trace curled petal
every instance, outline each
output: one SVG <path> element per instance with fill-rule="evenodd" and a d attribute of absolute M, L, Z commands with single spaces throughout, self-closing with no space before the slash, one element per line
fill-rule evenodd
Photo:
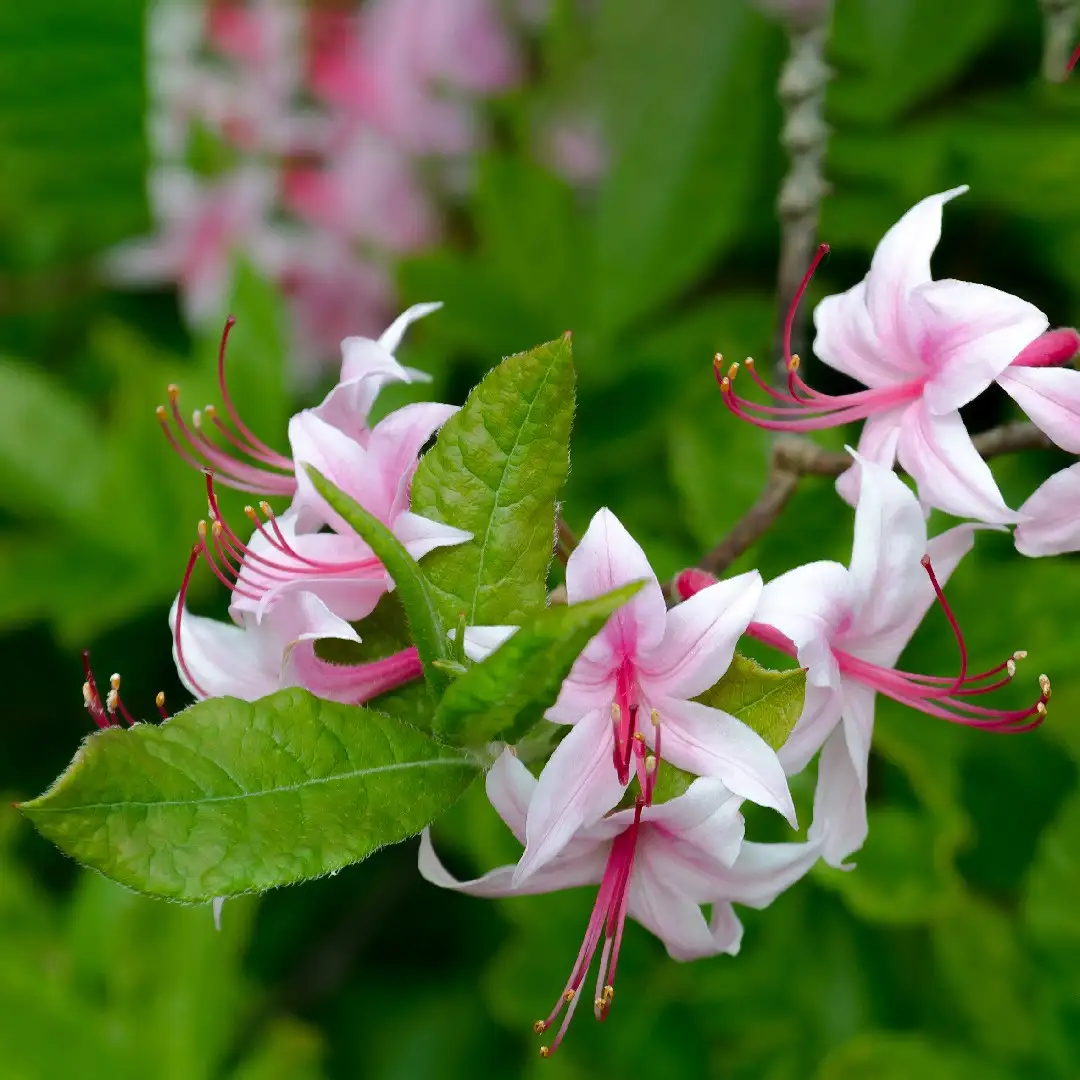
<path fill-rule="evenodd" d="M 648 860 L 648 850 L 641 850 L 638 857 L 628 896 L 628 914 L 662 941 L 671 957 L 679 961 L 687 961 L 715 954 L 719 951 L 699 905 L 665 881 L 661 874 L 651 870 Z"/>
<path fill-rule="evenodd" d="M 1052 555 L 1080 550 L 1080 463 L 1056 473 L 1041 485 L 1020 508 L 1021 520 L 1015 530 L 1014 537 L 1017 550 L 1022 554 L 1033 557 Z"/>
<path fill-rule="evenodd" d="M 1070 368 L 1010 367 L 999 376 L 998 383 L 1017 403 L 1033 423 L 1058 446 L 1071 453 L 1080 453 L 1080 371 Z"/>
<path fill-rule="evenodd" d="M 524 847 L 525 841 L 527 812 L 537 786 L 537 780 L 511 750 L 505 749 L 488 773 L 486 779 L 486 791 L 489 800 L 506 825 Z"/>

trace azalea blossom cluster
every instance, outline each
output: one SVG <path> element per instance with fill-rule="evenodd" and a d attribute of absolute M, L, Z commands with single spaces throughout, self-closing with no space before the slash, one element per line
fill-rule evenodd
<path fill-rule="evenodd" d="M 814 352 L 825 364 L 867 386 L 867 390 L 832 396 L 812 389 L 799 375 L 800 359 L 786 350 L 788 385 L 784 393 L 769 387 L 747 361 L 752 377 L 771 399 L 769 404 L 752 403 L 737 392 L 738 364 L 725 368 L 718 356 L 716 370 L 725 404 L 737 416 L 771 431 L 809 432 L 865 419 L 857 449 L 864 458 L 890 468 L 897 462 L 916 483 L 922 507 L 989 524 L 1014 525 L 1017 550 L 1031 557 L 1080 550 L 1080 466 L 1072 466 L 1050 478 L 1016 511 L 1006 505 L 988 464 L 978 453 L 959 411 L 995 383 L 1010 395 L 1051 443 L 1072 454 L 1080 453 L 1080 373 L 1070 363 L 1080 351 L 1080 335 L 1072 328 L 1049 330 L 1048 318 L 1030 302 L 989 286 L 931 276 L 930 259 L 940 237 L 944 204 L 968 189 L 960 187 L 923 199 L 892 227 L 879 244 L 865 279 L 844 293 L 824 299 L 814 310 Z M 858 497 L 859 473 L 853 468 L 838 479 L 837 490 L 850 503 Z M 802 284 L 796 306 L 827 246 L 822 246 Z M 788 316 L 788 341 L 796 308 Z"/>
<path fill-rule="evenodd" d="M 428 249 L 442 239 L 446 208 L 469 188 L 475 158 L 489 140 L 483 102 L 521 84 L 523 39 L 546 12 L 543 4 L 502 5 L 495 0 L 375 0 L 351 4 L 304 3 L 293 0 L 157 0 L 148 13 L 149 137 L 154 164 L 147 185 L 156 234 L 120 245 L 108 258 L 107 269 L 115 279 L 137 285 L 176 283 L 188 321 L 200 327 L 219 315 L 234 260 L 241 255 L 285 292 L 293 319 L 294 354 L 306 369 L 327 362 L 347 334 L 376 332 L 393 306 L 395 265 L 401 258 Z M 604 165 L 599 139 L 588 120 L 571 110 L 542 124 L 537 154 L 574 182 L 590 182 Z"/>
<path fill-rule="evenodd" d="M 1063 358 L 1074 332 L 1045 333 L 1047 321 L 1031 306 L 986 287 L 929 280 L 928 260 L 939 230 L 942 203 L 955 192 L 923 201 L 885 236 L 866 283 L 817 307 L 818 351 L 842 370 L 864 376 L 870 391 L 828 399 L 802 383 L 793 357 L 784 403 L 755 407 L 734 394 L 732 373 L 721 383 L 729 409 L 766 426 L 799 429 L 870 417 L 841 489 L 856 505 L 850 565 L 819 560 L 765 582 L 754 570 L 718 581 L 698 568 L 682 572 L 666 596 L 643 550 L 609 509 L 599 509 L 565 565 L 565 601 L 575 605 L 634 582 L 641 586 L 579 655 L 545 718 L 561 730 L 549 759 L 530 768 L 511 746 L 501 747 L 485 781 L 490 802 L 524 848 L 519 861 L 466 882 L 449 875 L 425 832 L 418 862 L 425 879 L 478 896 L 515 896 L 586 885 L 598 890 L 579 953 L 549 1015 L 537 1021 L 545 1056 L 557 1049 L 583 996 L 599 1020 L 611 1009 L 627 917 L 653 932 L 677 961 L 739 951 L 742 929 L 732 904 L 764 907 L 821 860 L 843 868 L 867 837 L 866 796 L 876 697 L 882 694 L 926 717 L 990 732 L 1018 734 L 1043 722 L 1051 689 L 1044 675 L 1026 708 L 997 708 L 992 696 L 1013 680 L 1026 653 L 1013 651 L 985 670 L 971 671 L 964 636 L 944 592 L 949 576 L 983 530 L 1012 514 L 968 475 L 957 408 L 973 386 L 1008 378 L 1018 399 L 1029 375 L 1071 379 L 1080 373 L 1025 361 Z M 176 664 L 184 684 L 198 699 L 228 694 L 252 701 L 284 686 L 301 686 L 328 700 L 359 704 L 423 675 L 415 647 L 371 662 L 329 663 L 315 648 L 320 640 L 360 644 L 364 620 L 394 583 L 373 551 L 311 484 L 309 464 L 386 526 L 416 560 L 471 535 L 413 512 L 410 486 L 423 447 L 456 410 L 431 402 L 406 405 L 371 424 L 370 412 L 383 385 L 424 378 L 394 356 L 409 325 L 440 306 L 422 303 L 404 312 L 378 338 L 346 337 L 339 381 L 319 405 L 290 420 L 288 456 L 273 449 L 247 427 L 229 393 L 226 375 L 228 325 L 219 357 L 221 404 L 184 415 L 176 386 L 157 415 L 176 452 L 205 474 L 208 507 L 170 616 Z M 806 675 L 802 715 L 779 747 L 708 699 L 731 666 L 741 637 L 790 656 Z M 773 810 L 798 829 L 789 778 L 817 762 L 812 821 L 804 837 L 770 844 L 745 839 L 744 801 Z M 936 605 L 954 634 L 958 656 L 951 674 L 917 673 L 898 667 L 900 655 L 924 617 Z M 190 614 L 185 600 L 199 565 L 230 589 L 230 624 Z M 518 631 L 515 626 L 466 626 L 461 647 L 470 662 L 481 662 Z M 88 674 L 85 703 L 100 727 L 132 718 L 119 700 L 118 678 L 104 701 Z M 929 536 L 924 504 L 941 504 L 940 493 L 975 519 Z M 259 497 L 238 522 L 226 519 L 217 497 L 221 485 Z M 892 470 L 895 455 L 919 483 L 921 500 Z M 950 471 L 942 481 L 930 446 Z"/>
<path fill-rule="evenodd" d="M 219 315 L 233 260 L 240 254 L 288 295 L 301 357 L 324 362 L 347 333 L 375 331 L 392 305 L 394 261 L 435 243 L 442 231 L 442 202 L 462 185 L 469 160 L 486 140 L 478 103 L 517 84 L 521 66 L 514 33 L 494 0 L 380 0 L 355 6 L 309 4 L 288 0 L 158 0 L 148 14 L 149 135 L 155 163 L 147 185 L 158 233 L 115 250 L 108 263 L 114 277 L 136 284 L 177 283 L 186 316 L 198 326 Z"/>

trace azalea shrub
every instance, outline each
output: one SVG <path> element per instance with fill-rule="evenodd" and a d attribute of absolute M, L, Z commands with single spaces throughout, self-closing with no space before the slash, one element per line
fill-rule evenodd
<path fill-rule="evenodd" d="M 263 1078 L 625 1072 L 752 1077 L 1071 1076 L 1078 1069 L 1075 900 L 1080 900 L 1072 617 L 1080 536 L 1080 343 L 1073 176 L 1062 186 L 1062 160 L 1080 164 L 1075 84 L 966 97 L 981 53 L 1042 30 L 1038 13 L 906 3 L 894 25 L 877 6 L 781 0 L 672 9 L 381 0 L 361 6 L 248 2 L 155 6 L 147 22 L 151 77 L 149 219 L 94 242 L 97 315 L 73 331 L 105 388 L 92 393 L 15 361 L 0 360 L 3 568 L 0 621 L 49 627 L 13 657 L 64 647 L 70 686 L 13 681 L 14 712 L 62 710 L 67 727 L 14 783 L 0 826 L 0 936 L 14 961 L 0 977 L 0 1057 L 20 1076 L 86 1075 Z M 778 67 L 787 175 L 777 179 L 780 275 L 755 265 L 773 218 L 754 193 L 757 175 L 777 172 L 746 94 Z M 560 126 L 561 105 L 594 93 L 607 104 L 604 139 Z M 1079 54 L 1049 13 L 1043 74 L 1061 80 Z M 1050 253 L 1038 264 L 999 230 L 1009 214 L 1028 244 Z M 583 41 L 607 64 L 596 91 Z M 192 343 L 190 360 L 175 357 L 167 335 Z M 1066 156 L 1039 166 L 1042 139 Z M 115 293 L 117 282 L 169 294 Z"/>

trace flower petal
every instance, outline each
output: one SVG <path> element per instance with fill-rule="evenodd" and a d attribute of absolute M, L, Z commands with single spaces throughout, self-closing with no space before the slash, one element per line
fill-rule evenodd
<path fill-rule="evenodd" d="M 572 604 L 600 596 L 632 581 L 643 580 L 647 582 L 632 599 L 615 613 L 582 654 L 597 662 L 603 662 L 617 652 L 623 657 L 632 657 L 656 648 L 663 636 L 666 619 L 666 606 L 661 588 L 643 551 L 610 510 L 603 508 L 595 514 L 578 546 L 569 558 L 565 576 L 568 602 Z"/>
<path fill-rule="evenodd" d="M 764 588 L 754 621 L 778 630 L 796 645 L 800 664 L 808 669 L 807 680 L 813 686 L 839 686 L 839 670 L 831 647 L 840 627 L 850 619 L 853 606 L 853 590 L 848 569 L 833 561 L 817 561 L 794 568 L 768 583 Z"/>
<path fill-rule="evenodd" d="M 520 628 L 516 626 L 466 626 L 464 634 L 464 649 L 466 657 L 474 662 L 482 662 Z M 456 627 L 448 632 L 452 641 L 456 639 Z"/>
<path fill-rule="evenodd" d="M 415 322 L 424 317 L 441 309 L 444 304 L 440 301 L 435 302 L 423 302 L 412 305 L 399 315 L 379 337 L 378 344 L 389 353 L 394 354 L 399 346 L 406 330 Z"/>
<path fill-rule="evenodd" d="M 863 425 L 857 448 L 859 456 L 891 470 L 895 463 L 900 434 L 910 404 L 904 404 L 869 417 Z M 860 489 L 860 472 L 856 463 L 836 480 L 836 489 L 841 498 L 853 507 L 858 501 Z"/>
<path fill-rule="evenodd" d="M 907 323 L 910 317 L 909 298 L 912 290 L 931 281 L 930 258 L 940 239 L 943 205 L 969 189 L 964 185 L 925 198 L 905 213 L 901 219 L 888 230 L 876 249 L 866 281 L 866 302 L 875 329 L 884 343 L 900 343 L 908 340 Z"/>
<path fill-rule="evenodd" d="M 909 318 L 914 325 L 908 331 L 918 335 L 917 349 L 932 371 L 923 393 L 924 402 L 931 413 L 941 415 L 954 411 L 972 400 L 992 383 L 1024 348 L 1047 330 L 1048 320 L 1038 308 L 1024 300 L 988 286 L 953 280 L 943 280 L 930 283 L 915 290 L 909 298 Z"/>
<path fill-rule="evenodd" d="M 993 524 L 1014 523 L 1017 519 L 1017 514 L 1005 504 L 989 467 L 976 450 L 958 412 L 933 415 L 923 406 L 909 408 L 898 446 L 898 457 L 902 467 L 917 481 L 920 498 L 924 503 L 960 517 L 967 517 Z"/>
<path fill-rule="evenodd" d="M 488 772 L 486 779 L 486 794 L 496 811 L 520 843 L 525 844 L 527 812 L 537 787 L 537 780 L 529 770 L 508 747 L 502 753 Z"/>
<path fill-rule="evenodd" d="M 541 894 L 579 886 L 600 884 L 608 854 L 606 845 L 599 845 L 590 852 L 571 858 L 558 859 L 539 869 L 521 883 L 514 884 L 515 867 L 511 865 L 496 868 L 479 878 L 468 881 L 459 881 L 446 870 L 437 856 L 431 843 L 429 830 L 425 829 L 421 835 L 418 865 L 421 876 L 433 885 L 481 897 L 500 897 Z"/>
<path fill-rule="evenodd" d="M 396 514 L 393 520 L 393 533 L 416 561 L 434 549 L 463 543 L 472 539 L 472 533 L 440 523 L 409 511 Z"/>
<path fill-rule="evenodd" d="M 717 777 L 735 794 L 764 806 L 779 810 L 795 828 L 796 817 L 785 775 L 776 754 L 760 736 L 745 724 L 724 712 L 697 702 L 659 697 L 649 703 L 659 711 L 662 725 L 662 756 L 677 767 L 698 775 Z M 652 742 L 655 728 L 645 723 L 645 737 Z"/>
<path fill-rule="evenodd" d="M 1070 368 L 1008 367 L 998 378 L 998 383 L 1017 403 L 1032 422 L 1058 446 L 1071 453 L 1080 453 L 1080 371 Z"/>
<path fill-rule="evenodd" d="M 709 586 L 667 612 L 664 636 L 658 647 L 648 652 L 639 651 L 636 665 L 641 685 L 648 696 L 694 697 L 715 684 L 729 668 L 738 640 L 753 617 L 763 588 L 760 574 L 755 570 Z"/>
<path fill-rule="evenodd" d="M 841 704 L 839 694 L 833 689 L 807 684 L 803 712 L 790 735 L 778 752 L 779 759 L 788 776 L 800 773 L 822 746 L 840 721 Z"/>
<path fill-rule="evenodd" d="M 1037 489 L 1020 508 L 1021 520 L 1015 530 L 1014 537 L 1017 550 L 1022 554 L 1033 557 L 1052 555 L 1080 550 L 1080 463 L 1054 474 Z"/>
<path fill-rule="evenodd" d="M 662 941 L 671 957 L 679 961 L 687 961 L 716 954 L 718 949 L 699 905 L 672 887 L 661 874 L 649 866 L 647 850 L 638 852 L 627 900 L 628 914 Z"/>
<path fill-rule="evenodd" d="M 731 904 L 727 902 L 714 902 L 709 927 L 717 952 L 735 956 L 740 952 L 743 928 Z"/>
<path fill-rule="evenodd" d="M 837 728 L 826 743 L 819 760 L 817 785 L 814 806 L 814 820 L 808 835 L 823 843 L 822 856 L 829 865 L 843 868 L 845 859 L 864 844 L 868 830 L 865 797 L 865 786 L 857 774 L 842 730 Z"/>
<path fill-rule="evenodd" d="M 610 714 L 604 710 L 598 710 L 582 718 L 556 748 L 542 772 L 528 812 L 526 849 L 515 873 L 515 882 L 522 882 L 557 855 L 583 826 L 587 826 L 600 818 L 618 802 L 625 788 L 618 780 L 612 758 L 614 742 Z"/>
<path fill-rule="evenodd" d="M 841 691 L 841 708 L 845 743 L 855 772 L 864 791 L 866 787 L 869 756 L 874 723 L 875 693 L 870 687 L 846 679 Z"/>
<path fill-rule="evenodd" d="M 374 515 L 384 517 L 389 508 L 376 474 L 369 463 L 366 451 L 352 438 L 323 420 L 311 410 L 305 410 L 293 416 L 289 424 L 289 436 L 293 459 L 296 464 L 297 491 L 290 509 L 294 513 L 298 530 L 305 532 L 317 530 L 321 525 L 329 525 L 341 534 L 352 534 L 351 528 L 316 492 L 304 466 L 313 465 L 324 477 Z"/>
<path fill-rule="evenodd" d="M 735 901 L 757 909 L 767 907 L 778 895 L 804 876 L 822 855 L 823 844 L 821 839 L 812 838 L 803 843 L 762 843 L 746 842 L 734 864 L 728 872 L 728 878 L 718 899 Z"/>
<path fill-rule="evenodd" d="M 359 664 L 338 664 L 325 661 L 316 656 L 312 645 L 299 646 L 291 651 L 283 682 L 287 685 L 300 685 L 322 698 L 349 704 L 362 704 L 406 682 L 422 677 L 423 670 L 416 648 L 411 647 L 377 660 Z"/>

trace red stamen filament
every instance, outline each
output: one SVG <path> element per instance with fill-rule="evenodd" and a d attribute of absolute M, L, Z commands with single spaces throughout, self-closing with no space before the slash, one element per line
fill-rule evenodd
<path fill-rule="evenodd" d="M 1070 75 L 1080 62 L 1080 45 L 1079 43 L 1066 67 L 1066 75 Z"/>
<path fill-rule="evenodd" d="M 558 1031 L 550 1046 L 541 1046 L 540 1055 L 547 1058 L 557 1050 L 565 1035 L 581 995 L 582 986 L 596 952 L 601 936 L 605 938 L 599 963 L 594 1012 L 598 1020 L 604 1019 L 614 997 L 614 981 L 627 912 L 627 900 L 641 824 L 641 813 L 646 801 L 640 796 L 635 803 L 634 819 L 631 825 L 613 840 L 607 863 L 582 944 L 569 979 L 550 1015 L 534 1025 L 534 1032 L 541 1034 L 550 1028 L 565 1008 L 566 1012 Z"/>
<path fill-rule="evenodd" d="M 174 629 L 174 635 L 177 665 L 197 695 L 204 698 L 209 696 L 194 677 L 184 657 L 182 645 L 181 627 L 186 604 L 186 597 L 195 567 L 200 557 L 207 551 L 205 541 L 193 546 L 183 577 L 178 598 Z"/>

